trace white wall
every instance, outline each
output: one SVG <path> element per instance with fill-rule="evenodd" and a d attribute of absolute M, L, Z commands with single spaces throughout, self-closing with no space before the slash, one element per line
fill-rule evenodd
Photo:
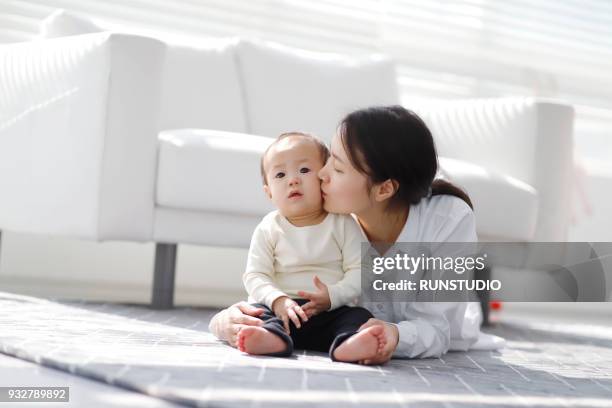
<path fill-rule="evenodd" d="M 154 244 L 119 242 L 106 242 L 102 243 L 7 232 L 3 232 L 0 259 L 0 290 L 40 296 L 49 296 L 61 298 L 143 303 L 150 301 L 154 254 Z M 178 252 L 175 304 L 208 305 L 224 306 L 247 297 L 242 285 L 241 276 L 246 260 L 246 249 L 198 247 L 190 245 L 180 245 Z"/>

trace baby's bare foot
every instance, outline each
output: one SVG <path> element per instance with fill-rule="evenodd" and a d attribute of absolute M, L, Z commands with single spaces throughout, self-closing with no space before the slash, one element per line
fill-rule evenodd
<path fill-rule="evenodd" d="M 338 347 L 334 351 L 334 358 L 340 361 L 347 362 L 356 362 L 360 360 L 368 359 L 372 358 L 382 351 L 386 343 L 386 338 L 383 325 L 375 325 L 360 331 L 346 340 Z"/>
<path fill-rule="evenodd" d="M 258 355 L 276 353 L 285 350 L 287 346 L 281 338 L 262 327 L 250 326 L 241 329 L 238 334 L 237 347 L 240 351 L 252 354 Z"/>

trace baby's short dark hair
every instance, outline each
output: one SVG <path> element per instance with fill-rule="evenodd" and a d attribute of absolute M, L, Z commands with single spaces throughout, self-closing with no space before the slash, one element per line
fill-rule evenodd
<path fill-rule="evenodd" d="M 293 131 L 280 134 L 275 141 L 270 144 L 263 154 L 260 161 L 260 170 L 262 178 L 263 184 L 267 186 L 267 178 L 265 172 L 264 164 L 264 160 L 269 150 L 273 146 L 281 140 L 292 136 L 296 136 L 303 137 L 308 139 L 314 143 L 318 149 L 321 156 L 322 161 L 325 165 L 330 155 L 330 151 L 323 141 L 319 138 L 311 134 L 303 132 L 297 131 Z"/>

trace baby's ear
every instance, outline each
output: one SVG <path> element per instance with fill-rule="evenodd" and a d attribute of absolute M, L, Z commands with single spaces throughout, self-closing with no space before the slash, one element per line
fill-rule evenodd
<path fill-rule="evenodd" d="M 268 185 L 264 185 L 263 188 L 264 192 L 269 199 L 272 199 L 271 192 L 271 191 Z"/>

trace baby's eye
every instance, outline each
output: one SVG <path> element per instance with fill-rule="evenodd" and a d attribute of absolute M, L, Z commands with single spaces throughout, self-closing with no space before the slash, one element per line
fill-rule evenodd
<path fill-rule="evenodd" d="M 301 168 L 300 169 L 300 173 L 306 173 L 310 172 L 310 169 L 305 167 Z"/>
<path fill-rule="evenodd" d="M 283 172 L 278 172 L 275 176 L 275 178 L 283 178 L 285 175 L 285 173 Z"/>

